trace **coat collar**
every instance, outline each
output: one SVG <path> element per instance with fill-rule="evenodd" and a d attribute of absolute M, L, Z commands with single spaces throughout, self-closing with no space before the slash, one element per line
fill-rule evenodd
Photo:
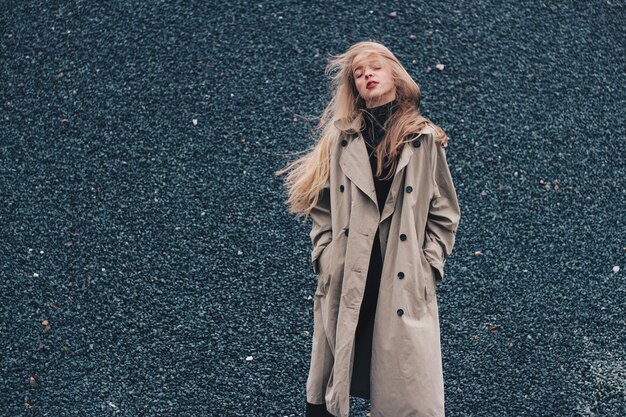
<path fill-rule="evenodd" d="M 366 146 L 363 138 L 360 132 L 346 135 L 346 145 L 342 147 L 343 150 L 340 156 L 340 166 L 347 177 L 362 191 L 368 196 L 370 200 L 377 208 L 379 212 L 375 186 Z M 405 144 L 402 149 L 390 190 L 380 220 L 381 222 L 394 212 L 395 206 L 395 200 L 399 190 L 402 179 L 402 171 L 407 165 L 413 153 L 412 146 Z"/>

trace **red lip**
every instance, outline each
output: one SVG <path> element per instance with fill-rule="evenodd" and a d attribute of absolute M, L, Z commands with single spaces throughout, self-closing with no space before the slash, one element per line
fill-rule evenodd
<path fill-rule="evenodd" d="M 366 88 L 369 89 L 373 88 L 378 85 L 378 82 L 374 81 L 371 81 L 366 84 Z"/>

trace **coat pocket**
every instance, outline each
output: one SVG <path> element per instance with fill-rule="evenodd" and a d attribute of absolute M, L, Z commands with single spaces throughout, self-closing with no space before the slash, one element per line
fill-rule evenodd
<path fill-rule="evenodd" d="M 317 260 L 319 273 L 317 276 L 317 284 L 315 292 L 315 296 L 324 296 L 327 291 L 330 275 L 331 266 L 332 248 L 334 241 L 333 239 L 322 251 L 320 255 Z"/>
<path fill-rule="evenodd" d="M 439 275 L 439 271 L 431 264 L 422 248 L 422 256 L 423 274 L 424 278 L 423 283 L 422 296 L 427 303 L 436 297 L 436 284 Z"/>
<path fill-rule="evenodd" d="M 428 269 L 430 272 L 426 275 L 424 292 L 425 300 L 428 302 L 432 301 L 436 296 L 436 277 L 438 273 L 437 269 L 430 265 L 429 264 Z"/>

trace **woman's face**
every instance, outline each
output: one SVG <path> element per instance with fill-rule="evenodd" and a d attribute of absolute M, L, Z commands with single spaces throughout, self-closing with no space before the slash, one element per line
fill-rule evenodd
<path fill-rule="evenodd" d="M 381 58 L 374 54 L 368 53 L 360 53 L 354 58 L 352 66 L 352 72 L 357 90 L 359 94 L 364 100 L 368 108 L 388 103 L 396 98 L 396 89 L 390 69 Z"/>

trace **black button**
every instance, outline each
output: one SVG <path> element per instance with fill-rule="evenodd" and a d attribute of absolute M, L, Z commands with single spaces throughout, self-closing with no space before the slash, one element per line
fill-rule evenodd
<path fill-rule="evenodd" d="M 341 141 L 341 144 L 344 148 L 347 144 L 347 141 L 345 139 Z"/>
<path fill-rule="evenodd" d="M 345 189 L 344 185 L 340 185 L 339 189 L 340 187 L 340 192 L 344 192 L 344 187 Z"/>
<path fill-rule="evenodd" d="M 405 241 L 407 238 L 408 237 L 404 234 L 402 234 L 401 233 L 400 238 L 401 241 Z"/>
<path fill-rule="evenodd" d="M 398 275 L 399 279 L 403 279 L 405 275 L 404 272 L 398 272 Z"/>
<path fill-rule="evenodd" d="M 344 231 L 344 233 L 347 237 L 349 233 L 349 228 L 346 228 Z"/>
<path fill-rule="evenodd" d="M 420 140 L 416 139 L 413 142 L 413 146 L 417 148 L 418 147 L 419 147 L 421 143 Z"/>
<path fill-rule="evenodd" d="M 407 185 L 406 190 L 407 193 L 411 193 L 413 190 L 414 189 L 410 186 L 408 186 Z"/>
<path fill-rule="evenodd" d="M 402 316 L 404 313 L 405 312 L 401 309 L 398 309 L 397 312 L 398 316 Z"/>

